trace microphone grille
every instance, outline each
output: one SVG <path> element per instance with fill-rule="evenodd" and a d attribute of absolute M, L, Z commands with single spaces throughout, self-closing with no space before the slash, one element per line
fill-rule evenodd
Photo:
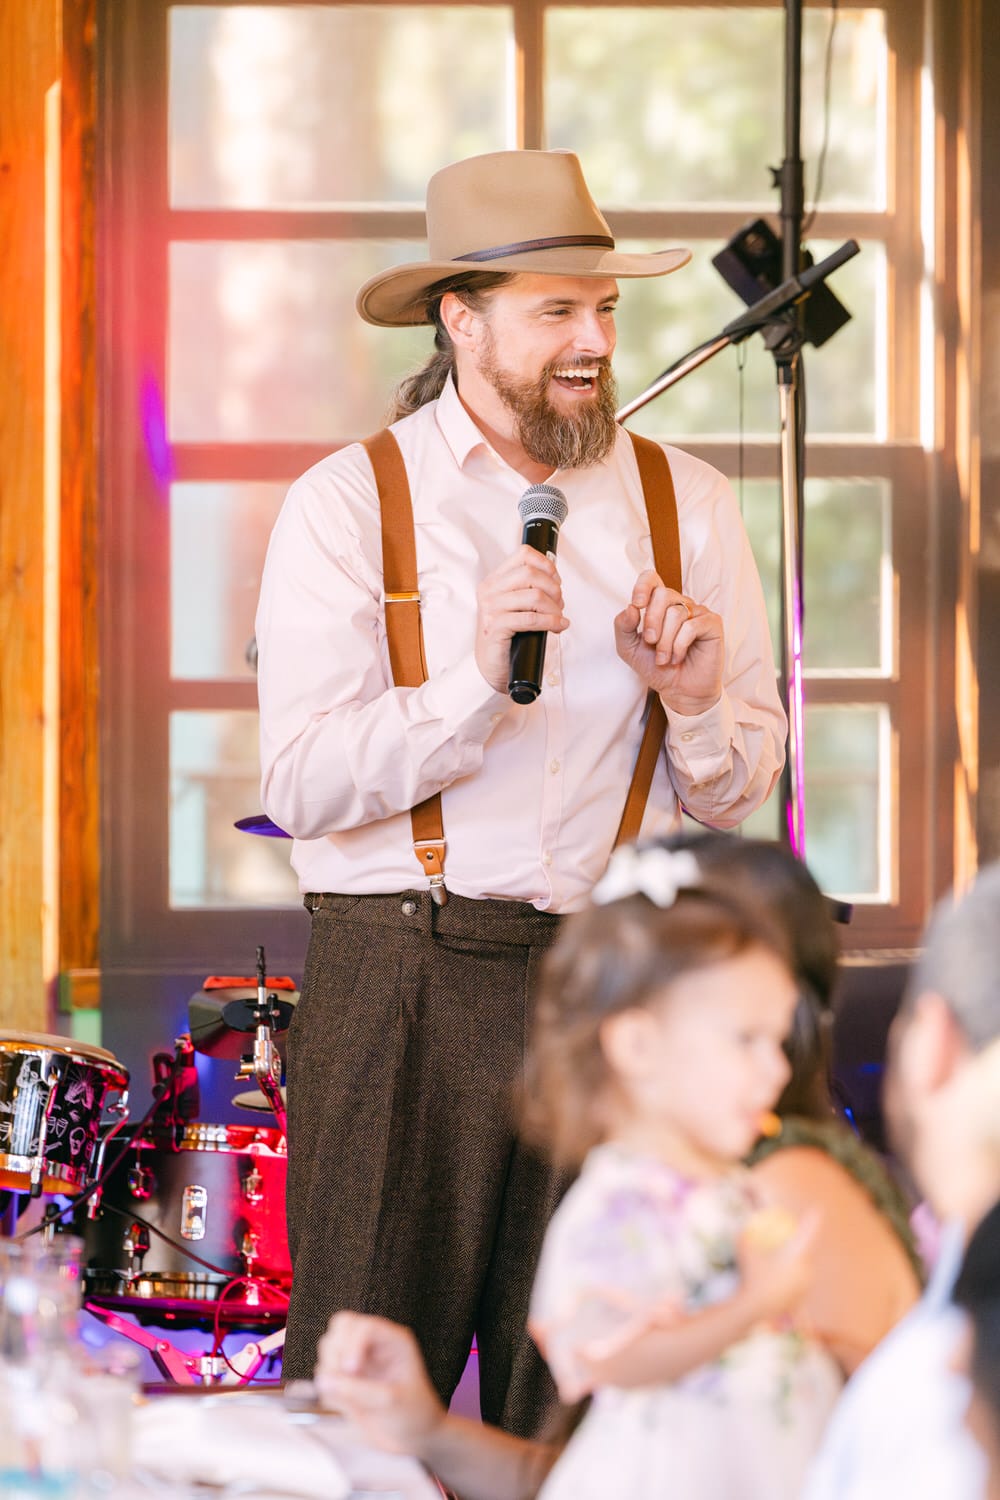
<path fill-rule="evenodd" d="M 518 502 L 518 510 L 523 523 L 536 519 L 548 519 L 560 526 L 568 513 L 568 506 L 564 495 L 557 487 L 546 484 L 537 484 L 529 487 Z"/>

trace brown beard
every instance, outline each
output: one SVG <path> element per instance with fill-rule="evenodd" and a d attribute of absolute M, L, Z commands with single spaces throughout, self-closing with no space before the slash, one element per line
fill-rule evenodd
<path fill-rule="evenodd" d="M 617 435 L 617 389 L 609 362 L 603 359 L 577 362 L 599 366 L 595 399 L 581 406 L 574 415 L 562 415 L 551 405 L 548 392 L 554 369 L 566 367 L 567 361 L 546 365 L 537 380 L 517 381 L 499 368 L 491 331 L 487 328 L 486 340 L 479 364 L 480 373 L 490 382 L 514 417 L 516 438 L 531 459 L 554 470 L 593 466 L 602 461 L 612 451 Z"/>

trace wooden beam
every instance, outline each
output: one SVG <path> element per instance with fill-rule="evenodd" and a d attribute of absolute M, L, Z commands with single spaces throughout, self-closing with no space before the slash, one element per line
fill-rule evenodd
<path fill-rule="evenodd" d="M 62 7 L 61 218 L 61 511 L 59 644 L 60 768 L 58 819 L 59 863 L 59 963 L 63 1004 L 94 1006 L 99 995 L 100 851 L 99 808 L 97 472 L 96 434 L 95 158 L 96 135 L 95 0 L 77 0 Z M 68 975 L 85 971 L 88 982 L 67 984 Z"/>
<path fill-rule="evenodd" d="M 59 0 L 0 0 L 0 56 L 17 64 L 4 68 L 0 96 L 0 790 L 0 1019 L 5 1028 L 39 1030 L 49 1025 L 55 977 L 52 851 L 45 846 L 45 818 L 47 741 L 57 731 L 47 710 L 45 675 L 46 479 L 46 381 L 53 378 L 51 320 L 46 354 L 46 151 L 53 152 L 50 108 L 48 138 L 46 101 L 59 79 Z"/>

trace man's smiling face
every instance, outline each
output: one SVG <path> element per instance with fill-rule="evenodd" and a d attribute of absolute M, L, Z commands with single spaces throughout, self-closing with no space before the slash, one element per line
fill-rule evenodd
<path fill-rule="evenodd" d="M 615 413 L 617 402 L 610 361 L 616 343 L 615 312 L 619 290 L 614 280 L 523 274 L 490 295 L 488 309 L 481 319 L 474 367 L 484 386 L 491 388 L 513 420 L 517 437 L 531 456 L 553 468 L 586 466 L 600 461 L 614 445 L 617 428 Z"/>

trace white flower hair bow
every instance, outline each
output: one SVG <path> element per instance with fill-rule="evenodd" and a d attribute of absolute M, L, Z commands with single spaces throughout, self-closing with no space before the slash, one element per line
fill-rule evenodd
<path fill-rule="evenodd" d="M 636 894 L 643 894 L 661 908 L 671 907 L 682 889 L 697 888 L 701 883 L 701 872 L 694 854 L 688 850 L 670 850 L 654 846 L 644 848 L 628 845 L 614 852 L 606 871 L 591 893 L 593 904 L 602 905 Z"/>

